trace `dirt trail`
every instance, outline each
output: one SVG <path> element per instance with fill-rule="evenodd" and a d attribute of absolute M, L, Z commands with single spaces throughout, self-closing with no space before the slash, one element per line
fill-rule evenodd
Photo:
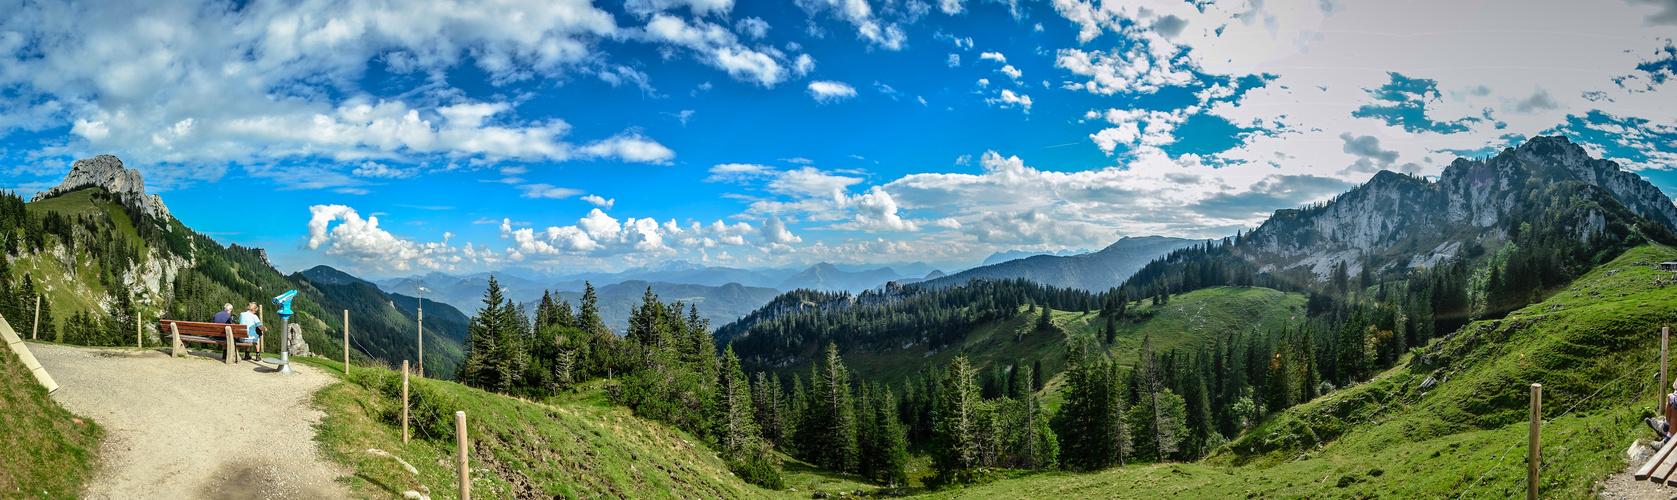
<path fill-rule="evenodd" d="M 32 343 L 29 348 L 62 387 L 51 396 L 75 414 L 93 418 L 109 432 L 101 451 L 103 468 L 88 486 L 87 498 L 206 498 L 344 498 L 349 493 L 336 479 L 350 472 L 321 458 L 316 450 L 314 427 L 324 414 L 312 406 L 312 393 L 336 380 L 313 367 L 298 365 L 294 376 L 277 375 L 271 366 L 246 360 L 229 366 L 222 363 L 218 354 L 200 352 L 182 359 L 170 358 L 163 349 L 145 351 L 80 348 Z"/>

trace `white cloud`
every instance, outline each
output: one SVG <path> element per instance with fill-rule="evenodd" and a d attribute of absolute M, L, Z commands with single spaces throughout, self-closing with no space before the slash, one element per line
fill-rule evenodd
<path fill-rule="evenodd" d="M 648 14 L 686 7 L 695 15 L 724 15 L 731 11 L 734 1 L 730 0 L 626 0 L 623 4 L 626 11 L 644 16 Z"/>
<path fill-rule="evenodd" d="M 836 196 L 850 186 L 861 182 L 862 178 L 830 174 L 812 167 L 806 167 L 777 173 L 767 186 L 768 190 L 775 193 L 808 197 Z"/>
<path fill-rule="evenodd" d="M 941 11 L 945 14 L 954 15 L 962 13 L 964 9 L 963 0 L 939 0 L 938 4 Z"/>
<path fill-rule="evenodd" d="M 736 35 L 722 26 L 702 21 L 696 21 L 691 24 L 681 18 L 660 13 L 653 16 L 644 29 L 644 37 L 649 41 L 664 43 L 687 48 L 695 52 L 705 63 L 724 71 L 734 78 L 766 87 L 772 87 L 788 78 L 788 72 L 785 66 L 784 56 L 777 51 L 771 53 L 753 49 L 740 44 Z"/>
<path fill-rule="evenodd" d="M 980 60 L 989 60 L 997 62 L 997 63 L 1006 64 L 1007 62 L 1006 56 L 998 52 L 983 52 L 980 56 Z"/>
<path fill-rule="evenodd" d="M 755 164 L 718 164 L 709 169 L 711 175 L 705 179 L 705 182 L 740 182 L 754 178 L 765 177 L 774 172 L 773 167 Z"/>
<path fill-rule="evenodd" d="M 403 179 L 410 178 L 416 175 L 416 171 L 412 169 L 393 168 L 383 164 L 375 162 L 365 162 L 352 171 L 352 175 L 360 177 L 391 179 Z"/>
<path fill-rule="evenodd" d="M 1120 145 L 1157 153 L 1159 147 L 1175 142 L 1174 131 L 1190 115 L 1197 112 L 1197 108 L 1191 107 L 1173 112 L 1136 109 L 1110 109 L 1101 114 L 1091 110 L 1086 117 L 1100 116 L 1114 126 L 1090 135 L 1090 137 L 1100 149 L 1110 155 Z"/>
<path fill-rule="evenodd" d="M 959 54 L 949 53 L 947 60 L 947 66 L 952 68 L 961 66 L 961 59 Z"/>
<path fill-rule="evenodd" d="M 771 216 L 764 221 L 761 231 L 764 239 L 767 243 L 774 244 L 789 244 L 802 242 L 802 238 L 792 233 L 787 229 L 784 221 L 778 217 Z"/>
<path fill-rule="evenodd" d="M 560 120 L 525 121 L 509 116 L 509 103 L 450 103 L 426 93 L 384 100 L 369 97 L 356 86 L 375 59 L 393 73 L 435 74 L 463 64 L 474 64 L 496 85 L 539 77 L 558 77 L 593 64 L 595 42 L 622 34 L 612 15 L 582 0 L 477 2 L 454 0 L 422 0 L 397 4 L 365 0 L 293 4 L 255 3 L 236 9 L 190 2 L 40 3 L 14 5 L 0 22 L 0 31 L 32 48 L 27 52 L 0 50 L 0 86 L 12 90 L 0 100 L 0 134 L 20 125 L 13 118 L 30 118 L 27 128 L 68 126 L 82 149 L 116 153 L 131 163 L 164 165 L 148 171 L 148 180 L 215 177 L 228 165 L 302 157 L 322 157 L 340 161 L 419 156 L 472 157 L 484 160 L 566 160 L 569 146 L 559 137 L 570 128 Z"/>
<path fill-rule="evenodd" d="M 631 132 L 588 144 L 577 150 L 582 154 L 598 158 L 613 158 L 628 162 L 650 163 L 659 164 L 666 163 L 676 155 L 672 150 L 638 133 Z"/>
<path fill-rule="evenodd" d="M 808 83 L 808 92 L 818 103 L 831 103 L 851 98 L 857 96 L 854 88 L 844 82 L 820 80 Z"/>
<path fill-rule="evenodd" d="M 1119 93 L 1152 93 L 1162 87 L 1186 85 L 1194 81 L 1193 75 L 1184 68 L 1176 67 L 1171 59 L 1159 57 L 1149 52 L 1146 46 L 1136 46 L 1127 51 L 1114 50 L 1105 52 L 1098 50 L 1062 49 L 1058 51 L 1055 66 L 1088 78 L 1082 82 L 1067 82 L 1067 88 L 1082 89 L 1095 94 L 1108 95 Z"/>
<path fill-rule="evenodd" d="M 857 38 L 866 41 L 872 46 L 894 51 L 904 48 L 907 36 L 903 29 L 896 23 L 886 23 L 875 15 L 872 8 L 866 0 L 801 0 L 797 3 L 813 16 L 820 11 L 831 11 L 834 16 L 851 24 L 857 31 Z M 811 23 L 812 28 L 817 26 Z"/>
<path fill-rule="evenodd" d="M 1019 81 L 1022 76 L 1022 71 L 1011 65 L 1005 65 L 997 71 L 1005 74 L 1016 82 Z"/>
<path fill-rule="evenodd" d="M 588 256 L 599 257 L 632 255 L 645 256 L 673 255 L 681 248 L 697 249 L 747 245 L 746 236 L 759 234 L 760 230 L 744 222 L 728 224 L 719 220 L 705 226 L 695 221 L 685 228 L 672 219 L 661 224 L 652 218 L 631 218 L 621 221 L 608 215 L 597 207 L 572 225 L 551 226 L 539 231 L 532 228 L 515 228 L 509 219 L 503 219 L 500 229 L 501 238 L 513 242 L 506 250 L 507 258 L 513 261 L 553 261 L 569 257 Z M 782 224 L 777 233 L 764 236 L 782 243 L 802 241 L 787 232 Z"/>
<path fill-rule="evenodd" d="M 749 17 L 739 21 L 736 25 L 736 30 L 745 35 L 753 39 L 761 39 L 766 37 L 768 32 L 771 27 L 767 22 L 758 17 Z"/>
<path fill-rule="evenodd" d="M 814 70 L 816 62 L 813 57 L 808 54 L 799 54 L 793 64 L 793 72 L 800 77 L 805 76 Z"/>
<path fill-rule="evenodd" d="M 379 227 L 379 217 L 370 216 L 363 220 L 353 208 L 342 205 L 315 205 L 310 207 L 311 218 L 307 225 L 308 239 L 305 248 L 309 250 L 322 250 L 325 255 L 340 257 L 358 266 L 385 271 L 406 271 L 414 268 L 443 269 L 463 261 L 458 249 L 448 244 L 447 239 L 453 235 L 446 233 L 442 242 L 420 243 L 396 236 Z"/>
<path fill-rule="evenodd" d="M 551 199 L 563 199 L 582 194 L 582 191 L 574 189 L 558 187 L 548 184 L 538 183 L 517 186 L 525 192 L 520 196 L 526 198 Z"/>
<path fill-rule="evenodd" d="M 987 98 L 986 102 L 993 104 L 997 104 L 1004 108 L 1016 107 L 1028 114 L 1032 105 L 1032 100 L 1028 95 L 1018 94 L 1008 89 L 1003 89 L 997 98 Z"/>
<path fill-rule="evenodd" d="M 611 210 L 615 202 L 615 199 L 607 199 L 597 195 L 586 195 L 580 199 L 604 210 Z"/>

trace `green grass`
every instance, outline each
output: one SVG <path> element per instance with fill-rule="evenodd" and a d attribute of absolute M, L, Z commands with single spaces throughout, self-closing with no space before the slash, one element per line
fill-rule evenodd
<path fill-rule="evenodd" d="M 0 498 L 77 498 L 97 467 L 98 450 L 104 431 L 90 419 L 82 418 L 76 423 L 77 417 L 61 407 L 52 399 L 11 349 L 0 347 Z"/>
<path fill-rule="evenodd" d="M 1671 260 L 1677 251 L 1667 247 L 1640 247 L 1593 271 L 1539 303 L 1495 321 L 1481 321 L 1415 352 L 1369 383 L 1345 389 L 1282 412 L 1199 463 L 1131 466 L 1084 474 L 1042 473 L 931 495 L 949 498 L 1083 497 L 1168 498 L 1456 498 L 1509 498 L 1524 494 L 1529 384 L 1544 384 L 1541 489 L 1544 498 L 1595 497 L 1604 477 L 1627 468 L 1622 451 L 1635 439 L 1653 437 L 1639 419 L 1652 412 L 1658 397 L 1657 365 L 1659 327 L 1677 322 L 1677 286 L 1659 287 L 1652 281 L 1672 274 L 1655 271 L 1643 263 Z M 1449 373 L 1449 380 L 1426 390 L 1418 388 L 1427 377 Z"/>
<path fill-rule="evenodd" d="M 374 498 L 400 498 L 403 491 L 428 487 L 431 498 L 455 498 L 456 470 L 452 464 L 455 449 L 453 411 L 464 410 L 468 415 L 474 498 L 750 498 L 785 497 L 780 493 L 752 486 L 733 476 L 716 454 L 690 435 L 633 416 L 627 409 L 607 404 L 600 381 L 577 393 L 539 403 L 498 395 L 444 381 L 413 378 L 411 388 L 414 423 L 411 442 L 403 445 L 400 434 L 400 373 L 356 366 L 344 380 L 318 392 L 316 402 L 326 413 L 317 438 L 328 458 L 348 466 L 355 472 L 348 485 L 358 494 Z M 419 469 L 416 477 L 391 459 L 367 453 L 367 449 L 379 449 L 398 455 Z M 341 375 L 341 363 L 308 358 L 306 362 Z"/>

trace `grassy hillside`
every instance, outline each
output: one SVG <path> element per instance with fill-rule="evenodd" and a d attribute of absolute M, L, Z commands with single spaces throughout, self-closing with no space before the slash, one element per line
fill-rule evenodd
<path fill-rule="evenodd" d="M 10 349 L 0 346 L 0 498 L 77 498 L 83 486 L 96 469 L 98 449 L 104 431 L 90 419 L 80 419 L 58 405 Z"/>
<path fill-rule="evenodd" d="M 1622 451 L 1635 439 L 1653 437 L 1640 421 L 1657 403 L 1659 327 L 1677 323 L 1677 287 L 1656 285 L 1655 280 L 1673 275 L 1652 270 L 1647 264 L 1677 258 L 1677 250 L 1667 247 L 1639 247 L 1596 269 L 1544 300 L 1499 320 L 1477 322 L 1410 354 L 1403 363 L 1371 381 L 1294 407 L 1241 436 L 1201 463 L 1122 467 L 1089 474 L 1041 473 L 934 496 L 969 498 L 1014 498 L 1024 495 L 1160 498 L 1186 493 L 1205 498 L 1254 497 L 1416 498 L 1445 497 L 1506 498 L 1520 495 L 1524 490 L 1529 383 L 1544 384 L 1542 491 L 1545 498 L 1594 497 L 1603 478 L 1626 467 Z M 1428 376 L 1437 384 L 1422 390 Z"/>
<path fill-rule="evenodd" d="M 412 442 L 402 445 L 400 431 L 400 373 L 356 366 L 343 382 L 318 393 L 317 402 L 327 413 L 318 438 L 327 456 L 354 469 L 353 489 L 371 498 L 400 498 L 405 490 L 428 491 L 432 498 L 455 498 L 456 469 L 451 465 L 455 451 L 453 412 L 463 409 L 468 414 L 474 498 L 764 498 L 784 495 L 749 485 L 731 474 L 721 459 L 692 436 L 634 416 L 627 409 L 608 405 L 598 383 L 575 395 L 545 404 L 492 394 L 450 382 L 414 379 L 411 390 L 415 425 Z M 399 456 L 417 468 L 417 475 L 408 472 L 394 460 L 366 452 L 376 448 Z M 307 361 L 341 373 L 341 364 L 317 360 Z"/>
<path fill-rule="evenodd" d="M 955 356 L 964 355 L 981 371 L 996 363 L 1010 364 L 1016 361 L 1032 363 L 1040 358 L 1047 373 L 1059 373 L 1063 367 L 1068 335 L 1102 339 L 1106 321 L 1094 311 L 1054 311 L 1052 320 L 1060 332 L 1035 330 L 1038 314 L 1021 309 L 1013 318 L 978 325 L 958 347 L 950 347 L 929 355 L 923 347 L 875 352 L 846 352 L 843 360 L 855 373 L 872 380 L 895 383 L 928 367 L 946 366 Z M 1275 327 L 1294 314 L 1302 314 L 1305 296 L 1256 287 L 1217 287 L 1172 297 L 1168 305 L 1154 306 L 1143 301 L 1141 306 L 1129 309 L 1133 317 L 1118 323 L 1118 341 L 1109 349 L 1122 360 L 1132 360 L 1144 337 L 1151 335 L 1157 349 L 1165 350 L 1201 345 L 1233 332 Z M 809 360 L 788 366 L 782 373 L 789 377 L 793 372 L 808 375 Z"/>

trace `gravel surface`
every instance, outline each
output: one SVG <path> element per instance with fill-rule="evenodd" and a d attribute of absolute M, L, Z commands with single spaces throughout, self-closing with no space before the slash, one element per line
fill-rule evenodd
<path fill-rule="evenodd" d="M 1652 449 L 1638 441 L 1626 452 L 1629 459 L 1625 470 L 1610 476 L 1603 482 L 1599 498 L 1605 499 L 1644 500 L 1657 500 L 1677 499 L 1677 488 L 1669 487 L 1645 480 L 1637 481 L 1633 475 L 1653 454 Z"/>
<path fill-rule="evenodd" d="M 229 499 L 234 498 L 344 498 L 349 493 L 336 479 L 351 472 L 320 457 L 316 450 L 314 427 L 325 414 L 312 406 L 312 393 L 336 380 L 310 366 L 294 365 L 295 376 L 275 374 L 273 366 L 244 360 L 233 365 L 222 364 L 219 353 L 193 351 L 193 355 L 176 360 L 161 350 L 93 349 L 31 343 L 29 348 L 62 387 L 51 396 L 71 412 L 92 418 L 109 432 L 101 448 L 102 469 L 87 487 L 87 498 Z"/>

